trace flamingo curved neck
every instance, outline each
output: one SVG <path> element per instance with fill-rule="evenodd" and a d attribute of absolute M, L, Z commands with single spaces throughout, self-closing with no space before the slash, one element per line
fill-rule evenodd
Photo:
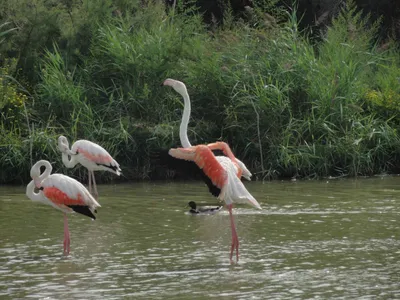
<path fill-rule="evenodd" d="M 71 155 L 71 158 L 69 158 L 69 154 L 65 153 L 67 152 L 62 152 L 62 161 L 67 168 L 71 168 L 75 167 L 78 162 L 76 161 L 74 156 Z"/>
<path fill-rule="evenodd" d="M 64 140 L 59 141 L 59 149 L 61 150 L 62 154 L 62 161 L 67 168 L 73 168 L 78 162 L 75 158 L 74 154 L 70 149 L 68 140 L 64 137 Z"/>
<path fill-rule="evenodd" d="M 46 161 L 45 161 L 37 166 L 39 176 L 38 177 L 40 183 L 50 175 L 52 170 L 52 167 L 50 163 Z M 40 173 L 40 169 L 43 165 L 45 167 L 45 171 L 41 174 Z M 34 177 L 33 179 L 35 180 Z"/>
<path fill-rule="evenodd" d="M 188 129 L 188 125 L 190 117 L 191 111 L 191 105 L 189 96 L 186 90 L 182 95 L 184 100 L 184 107 L 181 124 L 180 125 L 180 132 L 179 134 L 181 143 L 184 148 L 187 148 L 192 146 L 189 141 L 187 133 Z"/>

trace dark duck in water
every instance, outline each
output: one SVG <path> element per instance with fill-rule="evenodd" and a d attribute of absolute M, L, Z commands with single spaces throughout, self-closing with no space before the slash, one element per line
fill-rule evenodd
<path fill-rule="evenodd" d="M 190 201 L 188 204 L 188 205 L 191 209 L 189 211 L 190 214 L 195 215 L 205 215 L 214 214 L 218 212 L 222 209 L 222 206 L 197 206 L 195 202 L 194 201 Z"/>

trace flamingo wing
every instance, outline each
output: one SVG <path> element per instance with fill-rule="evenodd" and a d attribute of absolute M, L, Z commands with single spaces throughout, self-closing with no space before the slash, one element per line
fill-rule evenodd
<path fill-rule="evenodd" d="M 97 144 L 87 140 L 78 140 L 73 144 L 71 148 L 71 152 L 75 154 L 81 154 L 88 160 L 96 164 L 109 168 L 114 171 L 118 175 L 120 175 L 121 171 L 119 164 L 113 158 L 104 148 Z"/>
<path fill-rule="evenodd" d="M 204 171 L 204 172 L 210 179 L 214 185 L 221 189 L 221 191 L 217 198 L 224 201 L 228 205 L 234 203 L 247 203 L 261 210 L 261 207 L 257 201 L 248 191 L 238 176 L 238 167 L 232 160 L 232 159 L 225 156 L 215 156 L 208 146 L 204 145 L 199 145 L 188 148 L 176 148 L 170 149 L 169 154 L 173 157 L 190 161 L 194 161 L 198 167 Z"/>
<path fill-rule="evenodd" d="M 176 158 L 190 161 L 194 161 L 199 168 L 203 170 L 204 174 L 210 179 L 213 185 L 220 189 L 224 186 L 227 180 L 227 174 L 223 167 L 222 167 L 213 153 L 206 145 L 200 145 L 187 148 L 173 148 L 169 150 L 169 155 Z"/>
<path fill-rule="evenodd" d="M 243 162 L 236 158 L 228 144 L 224 142 L 216 142 L 207 145 L 214 153 L 214 155 L 216 151 L 221 152 L 223 156 L 229 157 L 236 167 L 237 176 L 240 178 L 243 177 L 248 180 L 251 181 L 251 177 L 252 175 Z M 217 159 L 222 156 L 218 155 Z"/>
<path fill-rule="evenodd" d="M 164 167 L 168 169 L 175 170 L 179 174 L 185 174 L 185 177 L 189 176 L 191 178 L 196 179 L 201 178 L 208 188 L 210 193 L 217 198 L 222 190 L 213 183 L 209 177 L 198 167 L 194 161 L 182 159 L 178 159 L 174 157 L 169 154 L 169 150 L 161 149 L 163 150 L 153 151 L 150 155 L 152 162 L 152 164 Z"/>
<path fill-rule="evenodd" d="M 249 204 L 256 208 L 261 209 L 260 205 L 257 201 L 250 193 L 246 188 L 243 183 L 240 179 L 237 174 L 238 170 L 238 166 L 232 162 L 231 158 L 220 156 L 218 160 L 222 167 L 226 170 L 228 179 L 227 178 L 227 183 L 224 187 L 221 192 L 220 199 L 225 201 L 228 205 L 232 203 L 240 203 Z"/>
<path fill-rule="evenodd" d="M 88 191 L 81 183 L 70 177 L 60 174 L 53 174 L 42 182 L 42 186 L 41 188 L 45 197 L 51 201 L 53 206 L 64 211 L 74 211 L 92 218 L 96 219 L 94 213 L 100 205 L 91 195 Z"/>

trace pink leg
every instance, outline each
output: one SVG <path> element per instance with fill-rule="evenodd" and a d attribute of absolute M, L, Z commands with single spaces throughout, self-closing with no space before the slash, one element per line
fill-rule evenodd
<path fill-rule="evenodd" d="M 232 242 L 231 246 L 230 259 L 231 263 L 233 263 L 232 258 L 233 254 L 233 250 L 236 249 L 236 260 L 238 263 L 239 257 L 239 242 L 237 233 L 232 212 L 232 204 L 228 205 L 227 206 L 229 211 L 231 224 L 232 236 Z"/>
<path fill-rule="evenodd" d="M 68 226 L 67 214 L 65 212 L 64 215 L 64 252 L 63 254 L 67 256 L 68 254 L 69 256 L 70 248 L 70 236 Z"/>
<path fill-rule="evenodd" d="M 94 197 L 97 201 L 98 200 L 98 196 L 97 187 L 95 180 L 94 171 L 91 171 L 93 181 L 94 191 Z"/>

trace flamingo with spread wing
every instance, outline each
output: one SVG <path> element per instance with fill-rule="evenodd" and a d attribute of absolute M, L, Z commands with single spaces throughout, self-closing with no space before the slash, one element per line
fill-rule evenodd
<path fill-rule="evenodd" d="M 233 252 L 236 248 L 236 260 L 239 261 L 239 242 L 232 212 L 233 203 L 247 203 L 261 210 L 261 207 L 257 201 L 247 190 L 241 181 L 240 176 L 250 180 L 251 174 L 244 164 L 234 156 L 228 144 L 222 142 L 218 142 L 206 145 L 202 145 L 192 146 L 188 140 L 187 129 L 190 116 L 190 99 L 186 87 L 184 83 L 173 79 L 166 79 L 163 84 L 174 88 L 184 99 L 184 110 L 180 127 L 180 138 L 183 148 L 174 148 L 169 150 L 169 154 L 175 158 L 194 162 L 205 174 L 215 188 L 209 187 L 212 194 L 225 202 L 229 211 L 232 235 L 232 239 L 230 255 L 230 259 L 232 263 Z M 212 150 L 221 150 L 227 156 L 215 156 Z"/>

